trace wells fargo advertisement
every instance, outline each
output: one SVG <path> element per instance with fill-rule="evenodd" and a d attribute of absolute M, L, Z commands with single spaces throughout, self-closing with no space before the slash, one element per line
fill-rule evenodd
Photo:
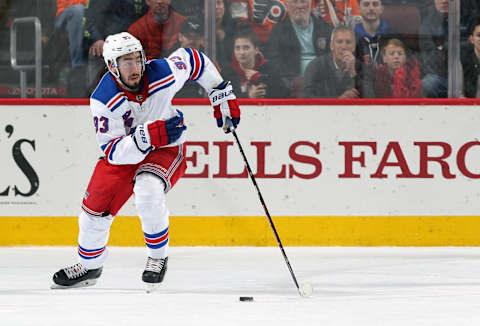
<path fill-rule="evenodd" d="M 237 131 L 265 200 L 286 245 L 480 245 L 480 140 L 480 114 L 475 106 L 243 106 L 241 123 Z M 96 161 L 102 154 L 96 143 L 92 118 L 88 106 L 0 106 L 2 117 L 0 124 L 0 226 L 4 244 L 70 244 L 75 242 L 75 216 L 79 213 L 82 198 Z M 187 174 L 166 197 L 171 214 L 172 245 L 271 245 L 275 243 L 254 188 L 243 165 L 243 161 L 233 137 L 218 129 L 209 106 L 178 106 L 184 113 L 188 133 L 187 154 Z M 116 238 L 110 238 L 114 244 L 128 245 L 137 244 L 135 236 L 125 236 L 137 222 L 134 204 L 131 199 L 119 213 Z M 48 238 L 21 242 L 12 233 L 31 239 L 40 231 Z"/>

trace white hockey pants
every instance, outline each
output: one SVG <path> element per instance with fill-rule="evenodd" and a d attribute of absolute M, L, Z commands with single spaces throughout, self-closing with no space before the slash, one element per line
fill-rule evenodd
<path fill-rule="evenodd" d="M 147 255 L 153 258 L 163 258 L 168 256 L 169 228 L 169 212 L 166 206 L 166 200 L 164 190 L 164 182 L 158 177 L 150 173 L 141 173 L 136 178 L 134 189 L 136 207 L 140 218 L 147 248 Z M 103 266 L 107 255 L 106 245 L 108 241 L 110 228 L 114 218 L 110 215 L 103 217 L 92 216 L 82 211 L 79 217 L 79 235 L 78 239 L 79 247 L 78 249 L 80 261 L 87 269 L 95 269 Z"/>

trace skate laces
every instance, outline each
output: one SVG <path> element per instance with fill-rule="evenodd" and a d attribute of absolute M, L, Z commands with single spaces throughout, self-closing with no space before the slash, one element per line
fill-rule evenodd
<path fill-rule="evenodd" d="M 88 270 L 80 263 L 76 263 L 78 264 L 64 268 L 65 273 L 69 279 L 73 279 L 78 278 L 86 274 L 87 274 Z"/>
<path fill-rule="evenodd" d="M 165 263 L 165 258 L 156 259 L 149 257 L 148 258 L 147 263 L 145 269 L 146 271 L 150 271 L 158 273 L 161 271 Z"/>

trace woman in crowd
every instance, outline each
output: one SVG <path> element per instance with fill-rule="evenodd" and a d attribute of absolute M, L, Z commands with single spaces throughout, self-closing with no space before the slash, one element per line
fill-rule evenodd
<path fill-rule="evenodd" d="M 237 97 L 258 98 L 283 98 L 287 96 L 287 90 L 281 82 L 280 78 L 273 67 L 265 59 L 259 49 L 259 42 L 256 36 L 249 30 L 245 30 L 238 33 L 234 38 L 234 45 L 233 54 L 231 62 L 222 72 L 226 80 L 231 80 Z"/>
<path fill-rule="evenodd" d="M 216 0 L 216 59 L 221 68 L 227 65 L 233 50 L 233 45 L 232 40 L 234 33 L 236 29 L 236 23 L 231 16 L 230 12 L 227 8 L 227 4 L 225 0 Z"/>
<path fill-rule="evenodd" d="M 415 58 L 407 58 L 406 48 L 403 42 L 398 39 L 394 38 L 387 41 L 382 50 L 382 58 L 384 63 L 376 70 L 375 77 L 375 89 L 376 97 L 381 98 L 403 98 L 422 97 L 422 91 L 420 74 L 420 70 L 418 62 Z"/>

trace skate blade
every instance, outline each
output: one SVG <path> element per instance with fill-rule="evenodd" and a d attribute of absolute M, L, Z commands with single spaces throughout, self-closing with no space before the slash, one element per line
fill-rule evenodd
<path fill-rule="evenodd" d="M 146 293 L 152 293 L 154 292 L 159 288 L 160 284 L 161 283 L 145 283 L 146 287 Z"/>
<path fill-rule="evenodd" d="M 90 279 L 92 280 L 88 280 L 80 282 L 74 285 L 69 286 L 65 286 L 56 284 L 51 285 L 51 289 L 55 290 L 58 289 L 63 289 L 80 288 L 92 286 L 96 284 L 98 280 L 94 279 Z"/>

